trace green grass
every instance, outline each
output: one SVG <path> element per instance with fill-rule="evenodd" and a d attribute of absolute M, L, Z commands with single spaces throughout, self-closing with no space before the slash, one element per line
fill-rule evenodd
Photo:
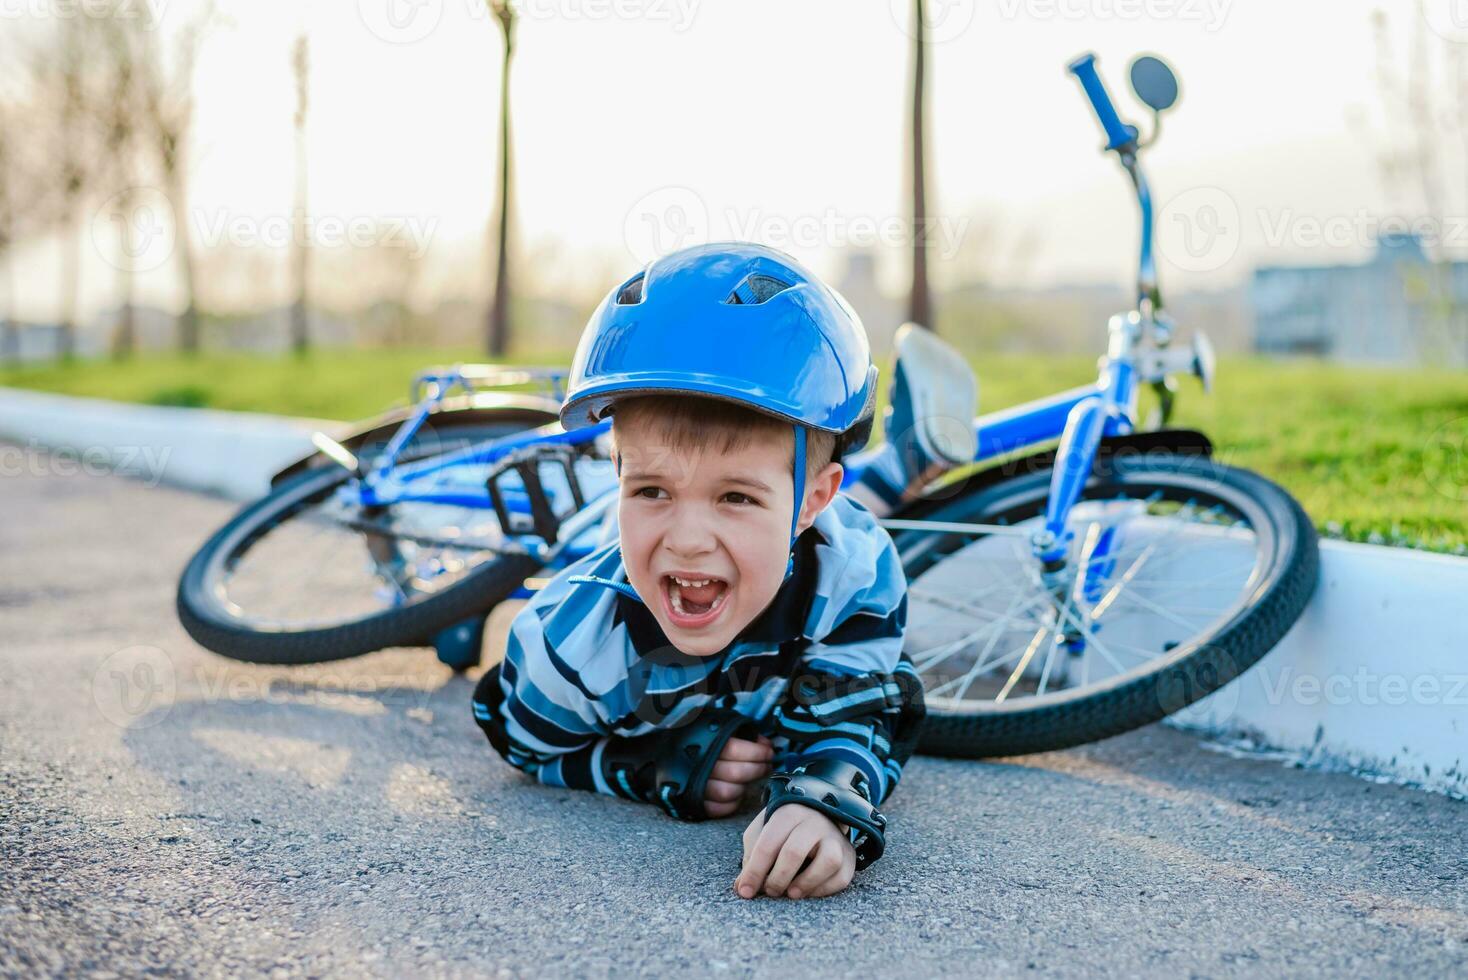
<path fill-rule="evenodd" d="M 410 381 L 427 365 L 484 360 L 475 350 L 418 349 L 330 350 L 303 356 L 264 357 L 246 354 L 210 353 L 192 359 L 179 356 L 148 356 L 120 364 L 106 360 L 0 369 L 0 384 L 82 396 L 150 404 L 264 412 L 348 421 L 373 415 L 392 405 L 407 402 Z M 540 356 L 508 358 L 512 363 L 569 363 L 569 351 Z"/>
<path fill-rule="evenodd" d="M 1468 551 L 1468 373 L 1350 368 L 1313 363 L 1231 359 L 1220 364 L 1217 390 L 1206 398 L 1196 385 L 1184 380 L 1175 424 L 1199 428 L 1211 436 L 1223 461 L 1263 473 L 1294 492 L 1326 534 L 1351 540 L 1388 542 L 1448 551 Z M 208 354 L 196 358 L 146 357 L 122 365 L 106 362 L 0 369 L 0 384 L 134 402 L 268 412 L 346 420 L 368 416 L 406 398 L 409 381 L 424 365 L 479 359 L 473 350 L 404 350 L 324 351 L 301 358 L 268 358 L 239 354 Z M 980 380 L 981 410 L 988 411 L 1085 383 L 1094 378 L 1094 358 L 971 354 L 969 358 Z M 539 353 L 510 359 L 517 363 L 567 363 L 568 352 Z"/>

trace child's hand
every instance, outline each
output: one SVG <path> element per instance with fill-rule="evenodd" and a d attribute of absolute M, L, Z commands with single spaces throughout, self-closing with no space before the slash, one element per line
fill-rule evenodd
<path fill-rule="evenodd" d="M 850 885 L 856 869 L 856 853 L 845 833 L 823 813 L 803 805 L 788 805 L 777 808 L 767 824 L 761 812 L 744 833 L 744 866 L 735 883 L 735 892 L 744 898 L 753 898 L 763 888 L 766 894 L 777 897 L 783 894 L 790 898 L 823 897 L 837 893 Z"/>
<path fill-rule="evenodd" d="M 705 788 L 705 810 L 710 817 L 719 818 L 736 813 L 747 786 L 770 775 L 773 750 L 770 742 L 762 735 L 755 741 L 731 737 L 725 744 L 712 770 Z"/>

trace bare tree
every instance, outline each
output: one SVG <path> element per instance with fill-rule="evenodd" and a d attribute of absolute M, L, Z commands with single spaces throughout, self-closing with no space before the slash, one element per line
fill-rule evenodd
<path fill-rule="evenodd" d="M 76 260 L 64 250 L 77 244 L 78 212 L 63 205 L 64 197 L 90 181 L 91 130 L 81 104 L 87 89 L 78 67 L 69 81 L 64 75 L 84 60 L 80 52 L 91 40 L 80 32 L 66 38 L 51 25 L 28 36 L 13 32 L 0 36 L 0 64 L 19 70 L 0 72 L 0 266 L 6 302 L 0 315 L 0 360 L 18 359 L 21 346 L 21 326 L 17 319 L 15 247 L 30 236 L 61 230 L 64 269 L 76 269 Z M 77 52 L 73 60 L 68 60 L 65 44 L 73 44 Z M 66 110 L 67 98 L 75 99 L 75 109 Z M 70 332 L 63 335 L 62 344 L 69 346 Z"/>
<path fill-rule="evenodd" d="M 100 163 L 101 190 L 109 196 L 104 206 L 118 236 L 117 276 L 118 318 L 109 341 L 112 358 L 123 359 L 136 353 L 135 277 L 132 260 L 138 251 L 134 237 L 138 204 L 138 142 L 140 126 L 140 104 L 137 78 L 140 59 L 140 31 L 138 21 L 117 5 L 95 17 L 98 41 L 96 70 L 101 80 L 93 109 L 102 138 L 103 154 Z"/>
<path fill-rule="evenodd" d="M 138 82 L 142 122 L 165 193 L 171 207 L 175 246 L 185 305 L 177 324 L 177 347 L 189 355 L 200 349 L 200 337 L 195 264 L 190 225 L 188 219 L 187 143 L 193 120 L 193 76 L 200 50 L 211 28 L 220 20 L 216 5 L 210 0 L 174 33 L 167 51 L 160 42 L 156 23 L 145 33 L 144 57 L 139 67 Z"/>
<path fill-rule="evenodd" d="M 310 342 L 308 321 L 309 247 L 306 236 L 307 200 L 307 173 L 305 128 L 307 117 L 309 87 L 308 38 L 303 32 L 297 38 L 293 47 L 292 62 L 296 85 L 297 101 L 294 119 L 296 151 L 295 205 L 293 210 L 295 291 L 291 311 L 291 328 L 292 348 L 297 355 L 307 352 Z"/>
<path fill-rule="evenodd" d="M 1468 56 L 1462 44 L 1430 34 L 1426 12 L 1418 0 L 1408 45 L 1405 72 L 1400 66 L 1389 18 L 1379 10 L 1372 17 L 1376 37 L 1377 83 L 1386 127 L 1377 135 L 1378 161 L 1383 179 L 1402 205 L 1437 231 L 1432 239 L 1422 243 L 1429 259 L 1427 274 L 1419 285 L 1426 299 L 1418 343 L 1424 356 L 1444 355 L 1468 364 L 1468 298 L 1459 294 L 1454 274 L 1455 259 L 1462 258 L 1447 247 L 1447 236 L 1455 227 L 1453 182 L 1464 189 L 1462 204 L 1468 207 Z"/>
<path fill-rule="evenodd" d="M 499 111 L 499 176 L 496 206 L 496 251 L 494 284 L 487 324 L 487 349 L 490 357 L 503 357 L 508 351 L 512 334 L 511 313 L 511 281 L 509 264 L 511 207 L 511 131 L 509 86 L 516 20 L 516 14 L 512 0 L 485 0 L 501 30 L 504 49 L 501 67 L 501 87 Z"/>
<path fill-rule="evenodd" d="M 912 38 L 913 42 L 910 99 L 910 186 L 912 197 L 912 220 L 910 230 L 912 238 L 912 277 L 908 308 L 908 320 L 930 329 L 934 329 L 932 300 L 928 272 L 928 217 L 926 147 L 927 94 L 926 89 L 926 56 L 928 44 L 928 26 L 924 0 L 914 0 Z"/>
<path fill-rule="evenodd" d="M 0 265 L 3 269 L 5 304 L 0 310 L 0 362 L 15 362 L 20 356 L 19 326 L 16 320 L 15 285 L 13 248 L 20 239 L 26 214 L 21 205 L 23 192 L 19 185 L 22 165 L 18 149 L 22 145 L 23 133 L 19 112 L 14 105 L 0 102 Z"/>
<path fill-rule="evenodd" d="M 61 271 L 58 301 L 59 356 L 67 361 L 76 354 L 76 322 L 80 283 L 80 239 L 86 199 L 98 174 L 99 153 L 97 149 L 91 62 L 96 46 L 90 17 L 59 18 L 46 42 L 30 52 L 30 83 L 37 103 L 49 124 L 39 134 L 54 172 L 54 194 L 47 197 L 51 205 L 48 223 L 59 231 L 61 242 Z"/>

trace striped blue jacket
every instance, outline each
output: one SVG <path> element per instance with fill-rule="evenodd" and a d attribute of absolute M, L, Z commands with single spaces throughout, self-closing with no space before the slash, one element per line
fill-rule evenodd
<path fill-rule="evenodd" d="M 775 744 L 777 769 L 819 757 L 837 757 L 864 770 L 876 803 L 889 797 L 913 748 L 923 709 L 920 682 L 902 651 L 907 609 L 906 581 L 892 539 L 861 503 L 839 494 L 796 542 L 794 568 L 767 608 L 720 653 L 709 657 L 689 657 L 671 645 L 649 609 L 617 590 L 569 581 L 578 574 L 626 582 L 618 543 L 612 541 L 555 575 L 513 620 L 503 661 L 480 679 L 473 706 L 476 719 L 496 749 L 512 764 L 548 784 L 635 798 L 636 792 L 603 778 L 602 756 L 613 739 L 636 738 L 679 727 L 706 709 L 731 710 L 748 717 Z"/>

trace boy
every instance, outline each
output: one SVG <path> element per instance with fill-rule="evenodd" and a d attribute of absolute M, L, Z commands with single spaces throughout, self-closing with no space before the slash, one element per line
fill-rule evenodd
<path fill-rule="evenodd" d="M 746 830 L 737 894 L 819 898 L 839 891 L 883 851 L 886 822 L 877 807 L 890 795 L 913 749 L 923 714 L 921 685 L 902 652 L 907 588 L 894 546 L 867 507 L 839 493 L 844 454 L 865 444 L 872 424 L 876 378 L 862 324 L 841 298 L 786 255 L 754 244 L 698 246 L 663 257 L 610 293 L 589 321 L 576 353 L 561 422 L 568 430 L 613 417 L 613 456 L 619 479 L 618 538 L 556 575 L 514 619 L 504 661 L 483 676 L 474 695 L 475 715 L 496 751 L 543 782 L 652 802 L 680 820 L 732 815 L 747 790 L 768 778 L 763 807 Z M 911 468 L 893 453 L 860 494 L 883 511 L 900 498 L 907 471 L 923 476 L 973 455 L 961 437 L 933 438 L 919 419 L 944 414 L 942 395 L 898 377 L 894 410 L 916 433 Z M 967 417 L 961 376 L 938 388 L 958 393 L 954 414 Z"/>

